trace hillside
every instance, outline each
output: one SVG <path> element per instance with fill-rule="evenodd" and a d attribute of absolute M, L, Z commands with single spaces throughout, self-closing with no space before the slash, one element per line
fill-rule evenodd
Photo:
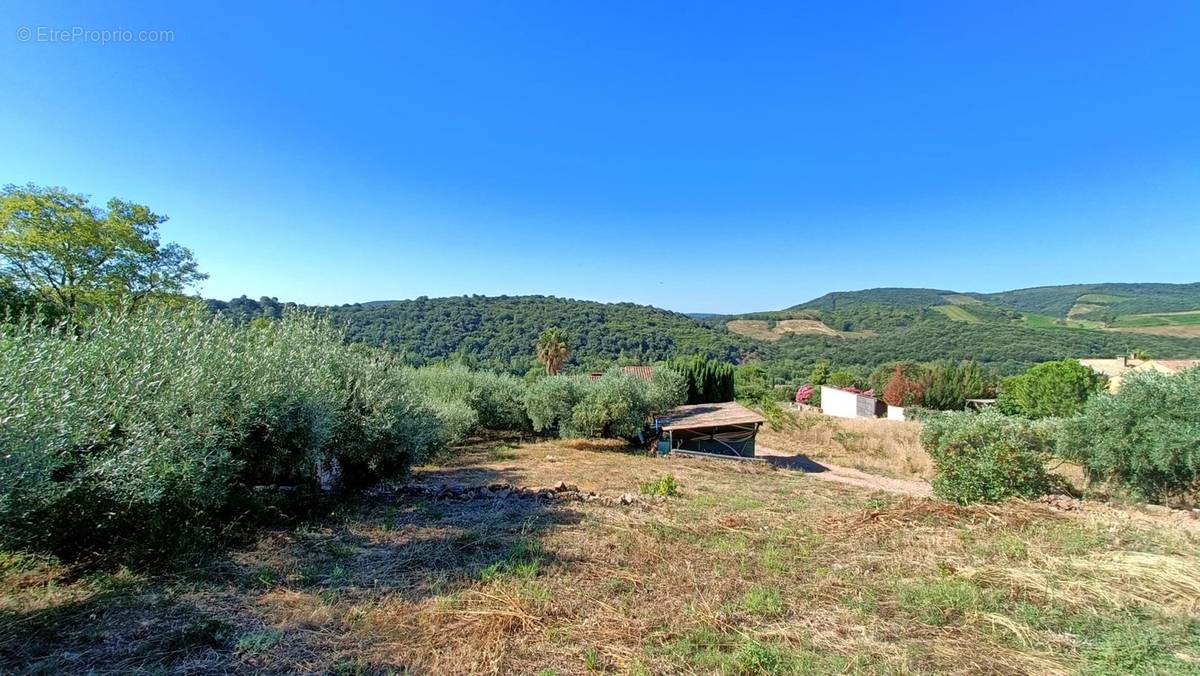
<path fill-rule="evenodd" d="M 678 313 L 630 303 L 604 303 L 547 296 L 484 296 L 483 295 L 381 302 L 311 308 L 330 317 L 335 324 L 346 327 L 348 339 L 385 347 L 406 355 L 413 364 L 424 364 L 451 357 L 472 365 L 523 374 L 535 366 L 534 345 L 541 330 L 555 325 L 564 329 L 570 338 L 572 357 L 568 365 L 599 369 L 620 358 L 633 362 L 659 361 L 683 354 L 702 354 L 728 361 L 739 361 L 753 341 Z M 210 306 L 236 319 L 245 320 L 260 316 L 280 316 L 287 305 L 269 297 L 255 301 L 244 297 L 227 302 L 209 301 Z"/>
<path fill-rule="evenodd" d="M 1002 373 L 1016 373 L 1037 362 L 1053 359 L 1120 354 L 1139 349 L 1160 357 L 1200 357 L 1200 284 L 1094 284 L 1022 289 L 990 294 L 918 288 L 884 288 L 831 293 L 782 311 L 719 318 L 728 329 L 772 341 L 766 355 L 773 373 L 790 379 L 816 361 L 824 358 L 837 366 L 869 368 L 894 360 L 975 359 L 993 366 Z M 821 330 L 783 331 L 787 320 L 799 316 L 820 321 Z M 845 337 L 860 336 L 863 340 L 845 341 Z"/>
<path fill-rule="evenodd" d="M 988 294 L 976 294 L 983 299 L 1019 310 L 1058 317 L 1079 316 L 1090 318 L 1116 317 L 1122 315 L 1168 312 L 1200 309 L 1200 283 L 1187 284 L 1135 283 L 1103 283 L 1097 284 L 1038 287 Z"/>
<path fill-rule="evenodd" d="M 1098 283 L 1024 288 L 994 293 L 985 293 L 915 288 L 880 288 L 830 293 L 790 308 L 794 310 L 810 309 L 832 311 L 851 305 L 875 304 L 893 306 L 932 307 L 950 305 L 968 305 L 977 301 L 1008 310 L 1057 318 L 1079 318 L 1110 322 L 1123 315 L 1151 314 L 1200 310 L 1200 284 L 1132 283 Z"/>
<path fill-rule="evenodd" d="M 806 366 L 824 358 L 837 366 L 871 368 L 887 362 L 901 360 L 921 361 L 974 359 L 994 367 L 1002 374 L 1017 373 L 1038 362 L 1057 359 L 1124 354 L 1140 349 L 1160 358 L 1200 357 L 1200 339 L 1096 330 L 1066 330 L 1059 328 L 1036 328 L 1021 324 L 960 322 L 940 316 L 930 316 L 912 325 L 881 331 L 877 337 L 851 340 L 812 336 L 794 336 L 772 344 L 770 355 L 779 373 L 804 373 Z"/>
<path fill-rule="evenodd" d="M 949 302 L 945 296 L 955 294 L 955 291 L 916 288 L 876 288 L 858 291 L 832 292 L 820 297 L 786 309 L 791 310 L 812 309 L 826 311 L 836 311 L 840 306 L 870 304 L 923 307 L 941 305 Z"/>
<path fill-rule="evenodd" d="M 345 328 L 350 339 L 400 351 L 415 365 L 451 358 L 487 368 L 525 374 L 533 366 L 533 346 L 540 331 L 549 326 L 563 327 L 572 338 L 572 367 L 598 369 L 617 361 L 648 362 L 696 352 L 729 361 L 760 360 L 780 379 L 789 382 L 807 374 L 817 360 L 828 360 L 837 366 L 869 369 L 895 360 L 977 359 L 1006 374 L 1018 372 L 1040 361 L 1074 357 L 1109 356 L 1139 349 L 1162 358 L 1200 357 L 1200 315 L 1187 306 L 1196 285 L 1128 284 L 1036 288 L 989 294 L 929 289 L 894 288 L 832 293 L 788 310 L 732 316 L 704 315 L 697 317 L 629 303 L 612 304 L 545 296 L 474 296 L 377 302 L 314 308 Z M 257 300 L 243 298 L 208 303 L 226 315 L 243 321 L 262 316 L 279 317 L 288 305 L 270 297 Z M 1080 304 L 1145 311 L 1141 314 L 1121 314 L 1106 322 L 1081 316 L 1078 311 Z M 1183 308 L 1162 312 L 1155 308 Z"/>

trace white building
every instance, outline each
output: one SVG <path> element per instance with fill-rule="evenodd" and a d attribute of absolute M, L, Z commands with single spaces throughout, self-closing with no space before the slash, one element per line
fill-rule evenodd
<path fill-rule="evenodd" d="M 821 389 L 821 409 L 824 414 L 836 417 L 849 418 L 872 418 L 879 417 L 884 411 L 885 405 L 880 400 L 862 394 L 823 385 Z"/>

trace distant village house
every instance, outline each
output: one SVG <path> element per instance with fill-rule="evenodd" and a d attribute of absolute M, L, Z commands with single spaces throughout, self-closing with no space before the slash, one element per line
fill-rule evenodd
<path fill-rule="evenodd" d="M 1152 371 L 1172 375 L 1193 367 L 1200 366 L 1200 359 L 1137 359 L 1131 356 L 1123 356 L 1111 359 L 1079 359 L 1079 363 L 1090 368 L 1094 371 L 1108 377 L 1108 390 L 1114 393 L 1119 391 L 1122 382 L 1130 373 Z"/>

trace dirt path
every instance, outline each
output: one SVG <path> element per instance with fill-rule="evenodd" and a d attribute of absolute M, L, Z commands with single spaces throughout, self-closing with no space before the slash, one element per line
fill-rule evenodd
<path fill-rule="evenodd" d="M 932 487 L 926 482 L 922 481 L 891 478 L 867 473 L 856 469 L 815 461 L 803 455 L 791 455 L 761 446 L 756 449 L 756 457 L 778 467 L 803 471 L 818 479 L 865 488 L 919 497 L 932 497 Z"/>

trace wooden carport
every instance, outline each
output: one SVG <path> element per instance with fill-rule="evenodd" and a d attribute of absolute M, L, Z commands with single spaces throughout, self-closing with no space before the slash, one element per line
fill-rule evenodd
<path fill-rule="evenodd" d="M 746 458 L 754 458 L 756 430 L 767 419 L 735 402 L 722 402 L 681 406 L 656 419 L 656 426 L 661 432 L 657 450 L 661 455 L 673 452 Z"/>

